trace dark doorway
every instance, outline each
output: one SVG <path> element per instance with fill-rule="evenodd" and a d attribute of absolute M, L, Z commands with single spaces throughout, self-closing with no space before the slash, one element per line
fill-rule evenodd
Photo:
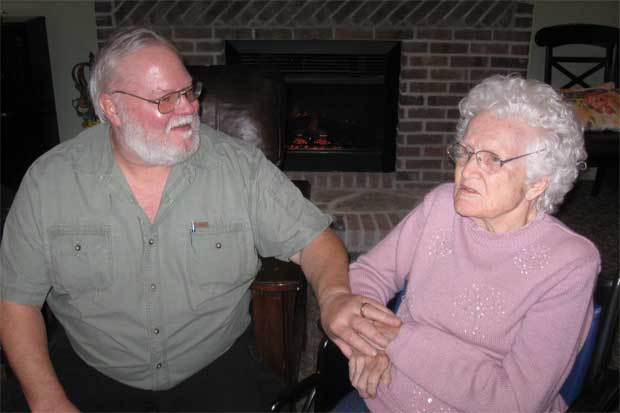
<path fill-rule="evenodd" d="M 15 193 L 28 167 L 43 153 L 59 143 L 59 138 L 45 22 L 45 17 L 33 17 L 18 22 L 2 20 L 1 43 L 1 126 L 0 149 L 1 154 L 0 173 L 2 188 L 2 210 L 5 211 L 11 201 L 8 194 Z"/>

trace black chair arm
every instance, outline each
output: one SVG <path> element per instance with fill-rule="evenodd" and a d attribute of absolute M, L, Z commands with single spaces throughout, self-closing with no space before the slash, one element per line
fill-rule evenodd
<path fill-rule="evenodd" d="M 276 400 L 272 405 L 270 409 L 271 412 L 280 412 L 284 408 L 293 404 L 306 397 L 305 405 L 309 407 L 314 397 L 320 379 L 319 374 L 314 373 L 301 381 L 284 389 L 278 396 Z M 301 411 L 307 411 L 307 409 Z"/>
<path fill-rule="evenodd" d="M 607 369 L 603 374 L 599 383 L 598 387 L 592 388 L 580 395 L 569 407 L 567 412 L 617 412 L 620 398 L 618 370 Z"/>

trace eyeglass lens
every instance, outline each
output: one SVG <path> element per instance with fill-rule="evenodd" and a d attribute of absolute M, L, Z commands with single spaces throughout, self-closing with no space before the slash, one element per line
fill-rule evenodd
<path fill-rule="evenodd" d="M 449 147 L 448 154 L 453 161 L 459 165 L 463 165 L 467 163 L 472 155 L 474 156 L 480 168 L 490 173 L 497 172 L 501 166 L 501 161 L 497 155 L 488 151 L 480 151 L 476 153 L 471 152 L 465 147 L 459 144 L 454 144 Z"/>
<path fill-rule="evenodd" d="M 174 92 L 160 98 L 159 102 L 158 109 L 160 113 L 165 114 L 173 111 L 177 105 L 180 99 L 184 94 L 189 102 L 195 101 L 200 95 L 202 88 L 201 82 L 197 82 L 189 88 L 176 92 Z"/>

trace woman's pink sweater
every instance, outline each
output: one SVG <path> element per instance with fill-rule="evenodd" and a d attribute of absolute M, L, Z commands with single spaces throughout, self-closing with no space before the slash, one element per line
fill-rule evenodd
<path fill-rule="evenodd" d="M 470 219 L 456 214 L 453 204 L 453 184 L 444 184 L 435 189 L 378 245 L 350 266 L 352 292 L 374 298 L 385 303 L 408 283 L 404 300 L 397 313 L 403 322 L 399 335 L 386 349 L 393 366 L 391 386 L 380 386 L 376 399 L 365 399 L 370 409 L 375 412 L 452 411 L 528 412 L 563 411 L 566 407 L 559 391 L 587 334 L 592 319 L 592 292 L 600 266 L 599 252 L 590 241 L 572 231 L 552 216 L 541 213 L 525 227 L 510 233 L 494 234 L 479 227 Z"/>

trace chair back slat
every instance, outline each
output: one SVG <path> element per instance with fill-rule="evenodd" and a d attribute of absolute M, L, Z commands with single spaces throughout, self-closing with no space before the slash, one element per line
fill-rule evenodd
<path fill-rule="evenodd" d="M 617 36 L 619 29 L 615 27 L 592 24 L 565 24 L 546 27 L 539 30 L 536 35 L 535 39 L 536 45 L 547 47 L 556 47 L 566 45 L 579 44 L 592 45 L 604 47 L 617 44 L 618 40 Z"/>
<path fill-rule="evenodd" d="M 571 24 L 552 26 L 541 29 L 536 33 L 535 41 L 538 46 L 545 47 L 546 52 L 544 82 L 552 84 L 553 67 L 568 77 L 569 82 L 561 87 L 568 88 L 578 84 L 586 88 L 591 86 L 586 80 L 589 76 L 602 70 L 603 74 L 603 80 L 607 82 L 612 80 L 618 85 L 618 72 L 619 68 L 618 46 L 620 39 L 620 29 L 614 27 L 590 24 Z M 557 55 L 555 48 L 568 45 L 589 45 L 604 49 L 604 56 L 599 56 L 600 52 L 592 51 L 596 55 L 585 57 L 581 56 Z M 581 69 L 566 68 L 562 63 L 597 63 L 594 67 L 590 67 L 579 73 L 573 73 Z"/>

